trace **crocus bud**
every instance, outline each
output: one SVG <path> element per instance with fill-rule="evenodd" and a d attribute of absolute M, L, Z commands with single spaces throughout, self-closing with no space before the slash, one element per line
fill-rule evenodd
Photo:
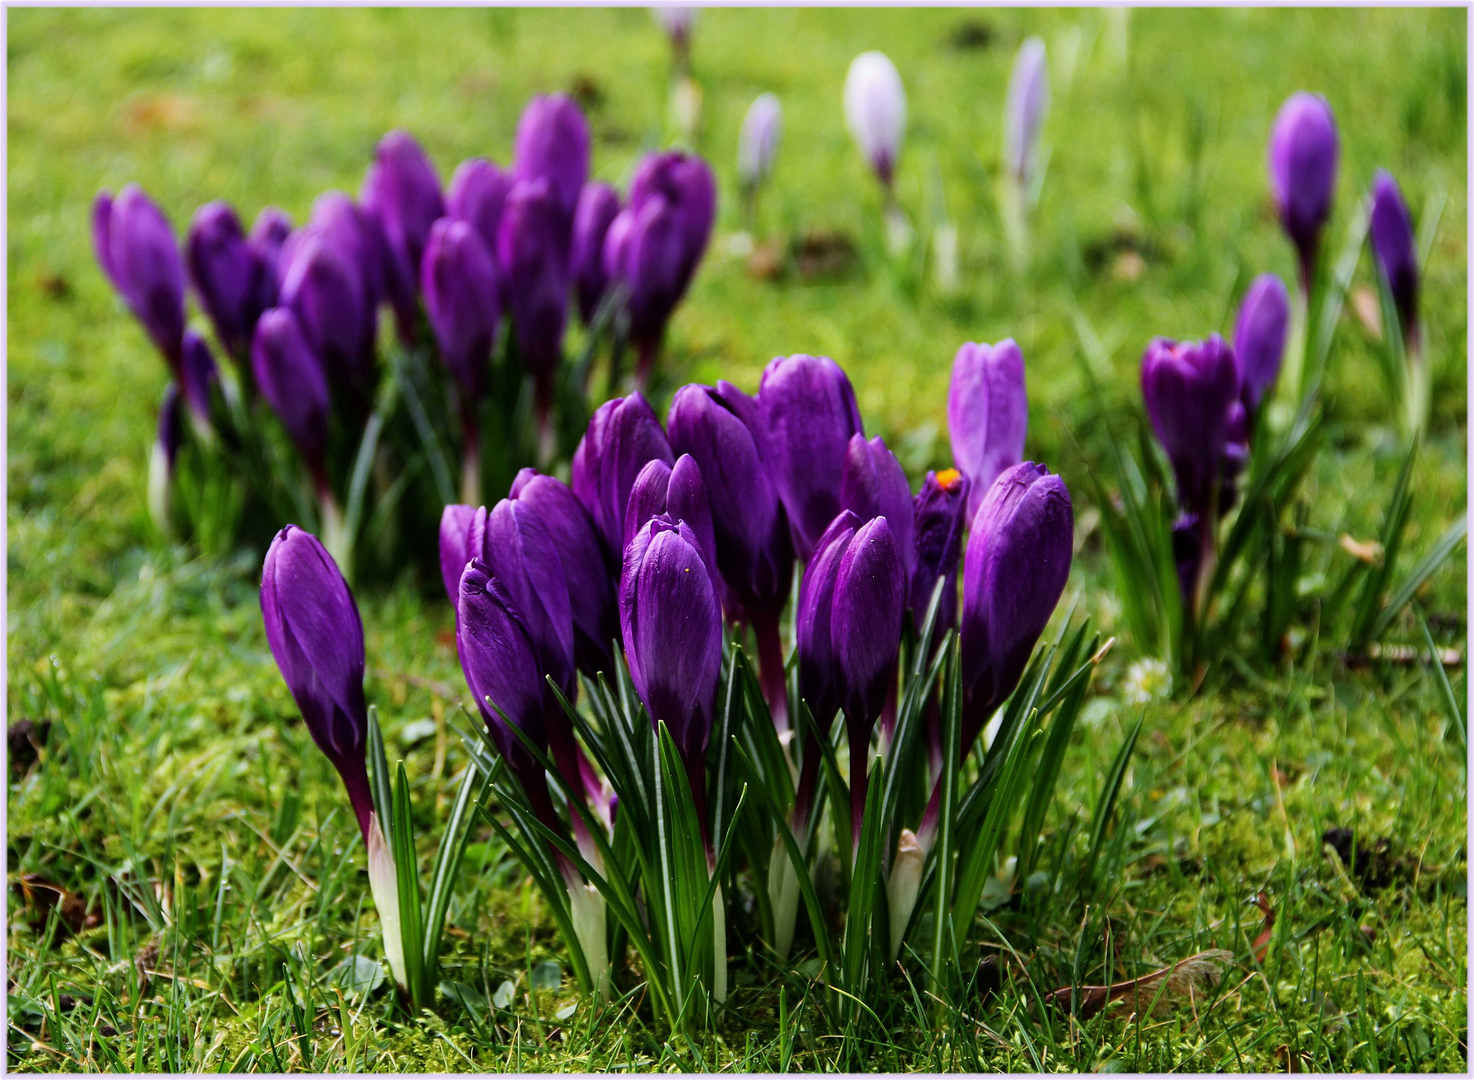
<path fill-rule="evenodd" d="M 851 383 L 833 359 L 801 355 L 772 359 L 763 372 L 758 396 L 766 443 L 767 470 L 773 477 L 790 521 L 795 549 L 802 560 L 808 559 L 817 540 L 840 509 L 840 487 L 849 440 L 864 431 Z"/>
<path fill-rule="evenodd" d="M 473 408 L 484 393 L 499 317 L 496 269 L 491 255 L 471 223 L 444 217 L 432 227 L 421 270 L 421 284 L 428 318 L 444 359 L 464 397 L 466 407 Z"/>
<path fill-rule="evenodd" d="M 239 361 L 246 357 L 256 322 L 262 311 L 274 304 L 276 283 L 275 267 L 261 249 L 247 241 L 235 210 L 222 200 L 203 205 L 195 214 L 187 236 L 185 253 L 190 279 L 196 294 L 214 326 L 217 336 L 228 353 Z"/>
<path fill-rule="evenodd" d="M 850 438 L 841 478 L 840 505 L 855 513 L 862 522 L 882 516 L 887 518 L 901 557 L 908 587 L 916 561 L 914 514 L 909 483 L 899 462 L 879 435 L 869 440 L 858 434 Z"/>
<path fill-rule="evenodd" d="M 1206 515 L 1221 475 L 1220 457 L 1225 441 L 1230 407 L 1240 395 L 1238 366 L 1231 348 L 1215 333 L 1203 342 L 1176 342 L 1162 338 L 1152 340 L 1143 356 L 1141 377 L 1143 397 L 1152 426 L 1174 469 L 1180 505 L 1186 510 Z"/>
<path fill-rule="evenodd" d="M 107 191 L 100 192 L 93 204 L 92 227 L 93 243 L 98 262 L 166 360 L 171 371 L 178 375 L 185 321 L 184 276 L 172 228 L 160 209 L 136 184 L 128 184 L 115 199 Z"/>
<path fill-rule="evenodd" d="M 761 185 L 771 173 L 781 137 L 781 106 L 778 97 L 770 92 L 764 92 L 753 101 L 744 117 L 739 134 L 737 163 L 739 181 L 744 189 L 752 190 Z"/>
<path fill-rule="evenodd" d="M 948 426 L 954 462 L 970 483 L 968 515 L 970 519 L 997 476 L 1022 458 L 1027 428 L 1028 405 L 1022 352 L 1011 338 L 994 345 L 965 343 L 955 356 L 948 396 Z"/>
<path fill-rule="evenodd" d="M 546 749 L 545 707 L 546 689 L 534 640 L 524 619 L 505 586 L 478 557 L 465 566 L 459 586 L 457 616 L 457 646 L 464 677 L 495 743 L 526 787 L 529 781 L 545 790 L 545 779 L 508 725 L 514 725 L 540 749 Z M 527 795 L 536 801 L 537 795 L 530 789 Z"/>
<path fill-rule="evenodd" d="M 479 552 L 473 553 L 469 546 L 469 533 L 478 508 L 463 504 L 449 504 L 444 507 L 439 528 L 439 560 L 443 583 L 453 608 L 458 604 L 460 578 L 474 553 L 479 557 Z"/>
<path fill-rule="evenodd" d="M 1036 163 L 1036 147 L 1039 130 L 1049 106 L 1049 86 L 1045 44 L 1039 36 L 1031 36 L 1024 41 L 1016 57 L 1009 80 L 1004 111 L 1003 161 L 1005 166 L 1019 184 L 1026 185 L 1032 180 Z"/>
<path fill-rule="evenodd" d="M 547 180 L 561 215 L 562 235 L 566 241 L 580 193 L 588 178 L 590 157 L 590 134 L 586 119 L 576 102 L 565 94 L 534 96 L 526 106 L 519 121 L 514 144 L 514 174 L 518 181 Z"/>
<path fill-rule="evenodd" d="M 261 210 L 252 226 L 248 241 L 272 263 L 276 263 L 276 256 L 292 231 L 292 221 L 285 212 L 275 206 L 267 206 Z"/>
<path fill-rule="evenodd" d="M 511 172 L 502 170 L 486 158 L 473 158 L 462 162 L 453 175 L 446 195 L 447 211 L 451 217 L 470 222 L 486 244 L 488 252 L 494 253 L 498 228 L 506 198 L 515 180 Z"/>
<path fill-rule="evenodd" d="M 630 186 L 629 206 L 638 208 L 655 195 L 662 196 L 678 215 L 683 243 L 683 258 L 681 263 L 682 291 L 688 283 L 706 248 L 714 221 L 716 206 L 716 185 L 711 169 L 701 157 L 677 149 L 646 155 L 637 169 Z"/>
<path fill-rule="evenodd" d="M 844 89 L 844 107 L 849 130 L 862 154 L 887 188 L 891 186 L 906 127 L 906 98 L 900 75 L 888 57 L 876 50 L 858 55 L 849 67 Z"/>
<path fill-rule="evenodd" d="M 908 579 L 888 520 L 880 516 L 859 527 L 846 545 L 835 579 L 830 621 L 831 640 L 839 683 L 839 703 L 844 712 L 850 752 L 851 817 L 854 843 L 858 844 L 865 806 L 869 745 L 874 723 L 883 711 L 897 662 Z"/>
<path fill-rule="evenodd" d="M 630 494 L 625 516 L 623 534 L 626 547 L 646 522 L 663 513 L 676 522 L 687 522 L 697 537 L 702 556 L 719 594 L 721 590 L 711 514 L 704 481 L 695 460 L 688 454 L 682 454 L 673 467 L 658 459 L 648 462 L 637 477 Z"/>
<path fill-rule="evenodd" d="M 1234 350 L 1241 376 L 1241 398 L 1249 413 L 1255 413 L 1278 377 L 1289 327 L 1289 296 L 1283 281 L 1274 273 L 1265 273 L 1256 278 L 1245 295 L 1240 307 L 1235 327 Z"/>
<path fill-rule="evenodd" d="M 291 524 L 278 533 L 267 551 L 261 580 L 260 601 L 268 645 L 313 739 L 341 775 L 366 842 L 372 804 L 365 758 L 368 715 L 363 690 L 365 651 L 362 625 L 353 594 L 326 548 L 313 535 Z"/>
<path fill-rule="evenodd" d="M 592 679 L 601 671 L 612 676 L 611 643 L 620 636 L 615 591 L 617 572 L 603 546 L 592 517 L 574 492 L 559 480 L 526 467 L 518 473 L 508 497 L 528 507 L 544 527 L 558 555 L 566 580 L 574 634 L 574 655 L 576 666 Z"/>
<path fill-rule="evenodd" d="M 357 274 L 362 286 L 365 303 L 372 313 L 391 291 L 389 278 L 392 270 L 393 257 L 378 217 L 361 207 L 342 191 L 329 191 L 315 200 L 309 225 L 322 235 L 326 244 Z"/>
<path fill-rule="evenodd" d="M 946 470 L 940 473 L 930 471 L 914 501 L 914 520 L 916 559 L 910 586 L 910 609 L 919 634 L 938 579 L 946 579 L 939 605 L 933 648 L 940 642 L 940 634 L 956 626 L 958 598 L 955 581 L 962 548 L 962 542 L 970 482 L 958 470 Z"/>
<path fill-rule="evenodd" d="M 637 393 L 624 398 L 613 399 L 595 410 L 585 435 L 574 453 L 571 475 L 571 488 L 589 512 L 605 544 L 612 564 L 617 566 L 624 547 L 622 541 L 624 516 L 634 482 L 648 461 L 658 459 L 673 465 L 675 458 L 663 428 L 645 399 Z"/>
<path fill-rule="evenodd" d="M 281 288 L 280 305 L 293 311 L 314 354 L 320 359 L 330 384 L 365 396 L 372 383 L 373 313 L 368 304 L 361 275 L 317 230 L 309 229 L 289 242 L 290 260 Z"/>
<path fill-rule="evenodd" d="M 550 535 L 531 506 L 519 500 L 503 499 L 487 514 L 483 550 L 472 554 L 482 559 L 505 586 L 526 621 L 539 658 L 541 672 L 550 675 L 564 693 L 571 697 L 575 693 L 573 627 L 567 582 L 557 550 Z"/>
<path fill-rule="evenodd" d="M 393 255 L 414 281 L 414 269 L 421 265 L 423 250 L 435 221 L 446 215 L 445 203 L 434 167 L 420 145 L 407 131 L 395 130 L 385 135 L 376 146 L 375 159 L 365 176 L 361 196 L 364 206 L 379 219 Z"/>
<path fill-rule="evenodd" d="M 1380 169 L 1374 178 L 1370 222 L 1372 245 L 1379 269 L 1385 278 L 1397 311 L 1402 332 L 1409 343 L 1415 345 L 1418 335 L 1418 321 L 1419 267 L 1413 228 L 1409 212 L 1394 177 Z"/>
<path fill-rule="evenodd" d="M 1004 472 L 990 489 L 972 523 L 964 563 L 964 596 L 961 623 L 960 659 L 964 697 L 961 730 L 961 753 L 965 756 L 994 710 L 1014 692 L 1034 646 L 1059 600 L 1069 573 L 1073 547 L 1073 516 L 1069 492 L 1061 479 L 1036 463 L 1023 462 Z"/>
<path fill-rule="evenodd" d="M 218 368 L 208 345 L 203 338 L 192 330 L 188 330 L 183 334 L 181 352 L 181 379 L 184 398 L 192 414 L 207 426 L 211 422 L 212 397 L 219 384 Z"/>
<path fill-rule="evenodd" d="M 575 211 L 573 226 L 570 269 L 576 288 L 580 315 L 586 327 L 591 325 L 608 283 L 603 254 L 605 240 L 610 225 L 620 210 L 618 193 L 610 186 L 599 182 L 590 182 L 584 186 Z"/>
<path fill-rule="evenodd" d="M 687 6 L 663 4 L 652 9 L 652 14 L 665 32 L 678 52 L 683 52 L 688 48 L 696 14 L 695 9 Z"/>
<path fill-rule="evenodd" d="M 843 509 L 820 538 L 801 579 L 795 619 L 795 640 L 798 662 L 799 693 L 807 704 L 819 728 L 826 731 L 840 707 L 839 689 L 840 681 L 831 631 L 831 621 L 835 584 L 842 559 L 856 531 L 862 523 L 854 513 Z"/>
<path fill-rule="evenodd" d="M 619 592 L 619 610 L 623 642 L 633 685 L 655 724 L 665 723 L 684 760 L 704 838 L 710 844 L 706 823 L 704 759 L 713 719 L 722 648 L 721 609 L 695 533 L 686 523 L 673 523 L 666 516 L 648 521 L 626 550 Z"/>
<path fill-rule="evenodd" d="M 561 360 L 569 285 L 566 244 L 562 239 L 561 210 L 554 190 L 547 179 L 519 180 L 508 195 L 498 229 L 497 266 L 504 283 L 519 356 L 536 378 L 545 402 L 550 402 L 552 375 Z"/>
<path fill-rule="evenodd" d="M 252 371 L 261 394 L 280 419 L 289 437 L 307 464 L 319 486 L 326 483 L 324 469 L 329 433 L 330 398 L 328 388 L 320 361 L 311 348 L 294 314 L 288 308 L 273 308 L 264 313 L 258 322 L 251 349 Z"/>
<path fill-rule="evenodd" d="M 1309 276 L 1318 250 L 1320 234 L 1329 216 L 1334 192 L 1339 152 L 1338 135 L 1333 115 L 1325 99 L 1317 94 L 1297 92 L 1286 101 L 1276 117 L 1269 145 L 1269 175 L 1271 189 L 1282 224 L 1299 252 L 1303 277 L 1302 285 L 1308 288 Z"/>

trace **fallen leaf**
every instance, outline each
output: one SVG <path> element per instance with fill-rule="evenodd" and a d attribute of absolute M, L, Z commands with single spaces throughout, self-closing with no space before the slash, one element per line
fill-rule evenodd
<path fill-rule="evenodd" d="M 1274 1055 L 1282 1070 L 1288 1073 L 1299 1073 L 1305 1071 L 1306 1057 L 1303 1052 L 1297 1051 L 1292 1052 L 1287 1045 L 1283 1044 L 1275 1049 Z"/>
<path fill-rule="evenodd" d="M 70 934 L 77 934 L 101 924 L 102 916 L 98 911 L 89 908 L 81 897 L 35 874 L 22 874 L 18 882 L 30 913 L 30 920 L 38 929 L 44 927 L 53 909 L 60 908 L 53 939 L 53 944 Z"/>
<path fill-rule="evenodd" d="M 1170 966 L 1137 978 L 1106 986 L 1061 987 L 1045 995 L 1046 1002 L 1060 1009 L 1070 1009 L 1073 1000 L 1075 1014 L 1082 1019 L 1088 1019 L 1112 1004 L 1124 1001 L 1135 1014 L 1149 1009 L 1153 1015 L 1163 1015 L 1184 1002 L 1195 1005 L 1197 998 L 1210 992 L 1219 985 L 1224 968 L 1233 962 L 1233 953 L 1215 948 L 1192 955 Z"/>

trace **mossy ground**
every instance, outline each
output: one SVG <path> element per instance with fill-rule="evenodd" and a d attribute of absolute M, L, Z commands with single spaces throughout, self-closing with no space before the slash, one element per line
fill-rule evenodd
<path fill-rule="evenodd" d="M 159 544 L 144 514 L 145 465 L 164 370 L 91 261 L 86 206 L 97 188 L 138 180 L 182 228 L 195 205 L 223 196 L 251 217 L 267 203 L 304 217 L 318 191 L 357 188 L 375 139 L 393 125 L 414 131 L 444 174 L 472 153 L 505 161 L 522 102 L 533 92 L 575 88 L 589 105 L 597 175 L 623 183 L 640 151 L 667 141 L 668 45 L 643 10 L 11 10 L 9 20 L 8 714 L 49 728 L 34 765 L 12 748 L 8 804 L 10 1068 L 20 1069 L 1016 1069 L 1464 1069 L 1466 1061 L 1466 775 L 1463 751 L 1421 666 L 1348 670 L 1334 635 L 1313 640 L 1297 666 L 1210 679 L 1211 693 L 1138 702 L 1129 637 L 1109 657 L 1067 760 L 1051 828 L 1067 868 L 1083 848 L 1104 771 L 1134 717 L 1147 715 L 1113 832 L 1111 873 L 1103 890 L 996 909 L 974 936 L 1018 947 L 997 995 L 940 1019 L 901 982 L 878 1029 L 845 1037 L 827 1026 L 801 975 L 781 975 L 755 955 L 733 957 L 733 1012 L 694 1045 L 647 1026 L 638 1001 L 599 1014 L 563 985 L 529 999 L 530 972 L 561 950 L 535 892 L 481 830 L 451 911 L 445 974 L 492 998 L 505 979 L 517 988 L 508 1008 L 480 1017 L 445 999 L 434 1016 L 408 1021 L 386 991 L 344 1001 L 327 975 L 348 954 L 380 955 L 361 854 L 335 778 L 304 732 L 266 649 L 254 596 L 261 551 L 210 562 Z M 1264 144 L 1276 107 L 1294 89 L 1318 89 L 1335 107 L 1344 147 L 1333 238 L 1379 165 L 1396 173 L 1417 214 L 1443 206 L 1422 300 L 1436 376 L 1434 419 L 1415 474 L 1409 564 L 1463 508 L 1466 496 L 1466 13 L 1456 10 L 1140 10 L 1120 25 L 1103 11 L 778 10 L 704 11 L 695 30 L 694 65 L 705 95 L 701 146 L 718 173 L 722 202 L 710 255 L 672 330 L 665 383 L 728 378 L 750 390 L 770 356 L 801 351 L 832 355 L 850 371 L 870 430 L 886 434 L 913 475 L 947 462 L 943 403 L 951 356 L 961 341 L 1017 337 L 1028 360 L 1032 455 L 1067 477 L 1083 524 L 1091 514 L 1084 468 L 1103 463 L 1104 431 L 1083 393 L 1078 328 L 1087 324 L 1106 346 L 1111 408 L 1135 409 L 1137 357 L 1148 338 L 1230 330 L 1234 289 L 1260 270 L 1293 271 L 1265 195 Z M 443 816 L 462 757 L 446 722 L 461 685 L 439 584 L 404 581 L 363 594 L 372 698 L 418 789 L 426 831 Z M 1349 307 L 1335 338 L 1326 403 L 1330 437 L 1308 488 L 1315 528 L 1364 539 L 1375 533 L 1403 452 L 1378 381 L 1371 336 Z M 846 64 L 864 48 L 884 48 L 905 77 L 911 114 L 898 194 L 919 223 L 944 212 L 960 233 L 960 288 L 953 294 L 881 257 L 878 190 L 851 147 L 839 104 Z M 1016 45 L 1032 31 L 1045 36 L 1055 89 L 1030 267 L 1011 263 L 995 203 L 1002 92 Z M 735 132 L 748 102 L 765 89 L 783 98 L 784 146 L 758 215 L 758 238 L 844 237 L 855 252 L 827 275 L 756 278 L 736 255 Z M 1037 990 L 1130 978 L 1215 946 L 1239 957 L 1212 1011 L 1176 1010 L 1164 1019 L 1067 1021 L 1042 1011 Z M 1086 529 L 1068 594 L 1108 632 L 1124 633 L 1099 535 Z M 1463 550 L 1418 595 L 1442 643 L 1465 646 Z M 1384 882 L 1347 878 L 1319 841 L 1333 825 L 1391 843 Z M 45 880 L 67 891 L 78 933 L 37 922 Z M 1263 918 L 1246 900 L 1261 891 L 1279 915 L 1263 964 L 1249 958 Z M 1339 556 L 1318 551 L 1312 576 Z"/>

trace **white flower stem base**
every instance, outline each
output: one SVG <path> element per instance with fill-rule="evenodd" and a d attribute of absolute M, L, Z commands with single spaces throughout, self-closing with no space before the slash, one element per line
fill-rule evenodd
<path fill-rule="evenodd" d="M 368 870 L 371 894 L 380 918 L 386 956 L 393 976 L 401 990 L 408 992 L 401 935 L 398 888 L 395 862 L 375 812 L 371 812 L 367 849 Z"/>

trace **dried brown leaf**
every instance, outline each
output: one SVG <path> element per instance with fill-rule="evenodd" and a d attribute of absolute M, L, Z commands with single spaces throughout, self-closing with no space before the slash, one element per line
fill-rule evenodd
<path fill-rule="evenodd" d="M 1082 1019 L 1088 1019 L 1109 1006 L 1122 1003 L 1134 1014 L 1150 1010 L 1152 1015 L 1162 1016 L 1181 1004 L 1194 1005 L 1199 997 L 1207 995 L 1219 985 L 1224 968 L 1233 962 L 1233 954 L 1227 950 L 1215 949 L 1198 953 L 1144 976 L 1107 986 L 1060 987 L 1045 996 L 1046 1002 L 1060 1009 L 1070 1009 L 1073 996 L 1075 1013 Z"/>

